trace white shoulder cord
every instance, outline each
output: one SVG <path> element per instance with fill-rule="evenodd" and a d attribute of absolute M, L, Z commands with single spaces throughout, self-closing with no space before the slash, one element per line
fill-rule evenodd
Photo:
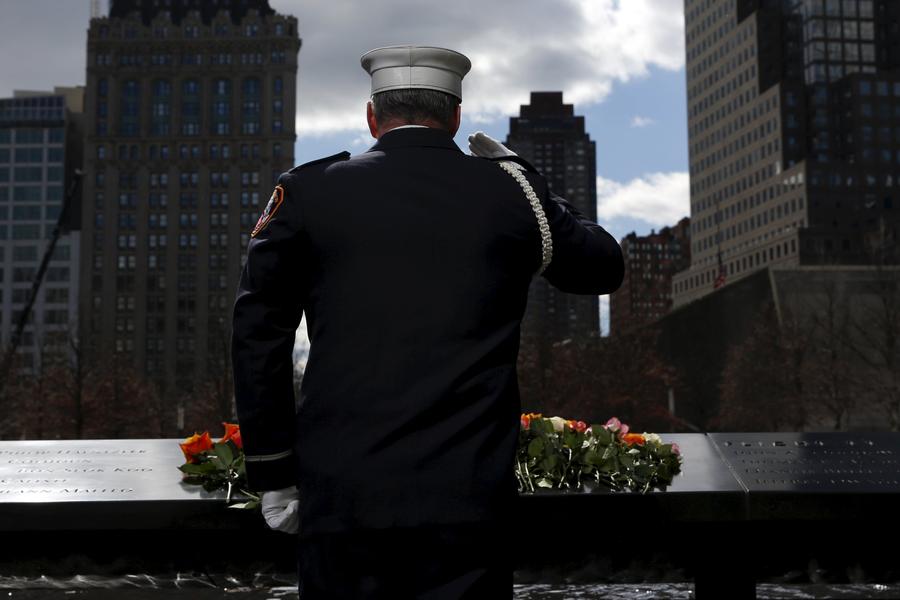
<path fill-rule="evenodd" d="M 518 182 L 525 194 L 531 205 L 538 222 L 542 243 L 542 263 L 535 275 L 540 275 L 550 263 L 552 258 L 552 239 L 547 219 L 539 200 L 530 183 L 524 175 L 520 172 L 520 167 L 511 161 L 498 161 L 498 164 Z"/>

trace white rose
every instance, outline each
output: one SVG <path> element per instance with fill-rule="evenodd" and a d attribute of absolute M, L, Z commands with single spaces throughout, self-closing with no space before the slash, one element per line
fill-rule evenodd
<path fill-rule="evenodd" d="M 662 444 L 662 439 L 658 434 L 652 433 L 643 433 L 644 439 L 645 437 L 645 442 L 651 442 L 657 444 Z"/>
<path fill-rule="evenodd" d="M 555 416 L 548 419 L 552 422 L 555 432 L 561 432 L 564 430 L 564 426 L 567 420 L 559 416 Z"/>

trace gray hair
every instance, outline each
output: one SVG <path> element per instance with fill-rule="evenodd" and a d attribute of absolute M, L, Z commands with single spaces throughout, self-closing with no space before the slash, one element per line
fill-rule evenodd
<path fill-rule="evenodd" d="M 373 106 L 376 121 L 380 124 L 393 120 L 409 123 L 420 123 L 427 120 L 433 120 L 449 131 L 455 118 L 456 107 L 460 104 L 460 100 L 452 95 L 441 91 L 421 88 L 402 88 L 375 93 L 372 97 Z"/>

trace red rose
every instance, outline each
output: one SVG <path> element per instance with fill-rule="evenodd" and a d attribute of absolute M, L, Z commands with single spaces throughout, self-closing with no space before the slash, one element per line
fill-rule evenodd
<path fill-rule="evenodd" d="M 195 434 L 185 439 L 185 442 L 179 444 L 188 463 L 198 463 L 196 456 L 204 451 L 212 449 L 214 444 L 206 430 L 203 434 Z"/>
<path fill-rule="evenodd" d="M 238 448 L 242 448 L 242 442 L 238 423 L 235 424 L 223 422 L 222 424 L 225 428 L 225 435 L 217 442 L 222 443 L 231 440 Z"/>

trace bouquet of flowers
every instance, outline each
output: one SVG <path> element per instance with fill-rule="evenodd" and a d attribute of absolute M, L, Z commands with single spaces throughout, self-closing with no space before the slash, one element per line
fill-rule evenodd
<path fill-rule="evenodd" d="M 515 466 L 519 492 L 533 493 L 538 488 L 564 489 L 581 491 L 599 487 L 614 491 L 628 490 L 644 493 L 652 489 L 665 489 L 680 470 L 682 459 L 677 444 L 664 444 L 656 433 L 630 433 L 629 426 L 612 417 L 605 425 L 587 425 L 583 422 L 554 416 L 547 418 L 538 413 L 529 413 L 521 416 L 519 440 Z"/>
<path fill-rule="evenodd" d="M 230 508 L 241 508 L 252 509 L 259 506 L 261 496 L 247 489 L 245 464 L 239 425 L 223 422 L 225 432 L 222 438 L 214 443 L 207 430 L 201 434 L 195 433 L 179 444 L 187 462 L 177 468 L 183 473 L 182 480 L 186 483 L 202 485 L 207 492 L 227 488 L 226 501 Z M 231 504 L 232 493 L 236 489 L 249 498 L 247 502 Z"/>
<path fill-rule="evenodd" d="M 677 444 L 664 444 L 656 433 L 630 433 L 629 426 L 612 417 L 605 425 L 587 425 L 583 422 L 554 416 L 547 418 L 538 413 L 521 414 L 519 440 L 515 468 L 519 493 L 533 493 L 541 488 L 563 489 L 577 492 L 590 491 L 596 487 L 617 491 L 629 490 L 644 493 L 652 489 L 664 489 L 680 471 L 682 459 Z M 244 455 L 238 424 L 224 423 L 225 433 L 222 438 L 214 442 L 207 431 L 192 435 L 179 444 L 187 462 L 178 467 L 185 483 L 202 485 L 207 492 L 227 488 L 226 503 L 230 508 L 257 509 L 260 505 L 260 495 L 247 488 Z M 251 500 L 232 504 L 231 499 L 235 489 Z"/>

